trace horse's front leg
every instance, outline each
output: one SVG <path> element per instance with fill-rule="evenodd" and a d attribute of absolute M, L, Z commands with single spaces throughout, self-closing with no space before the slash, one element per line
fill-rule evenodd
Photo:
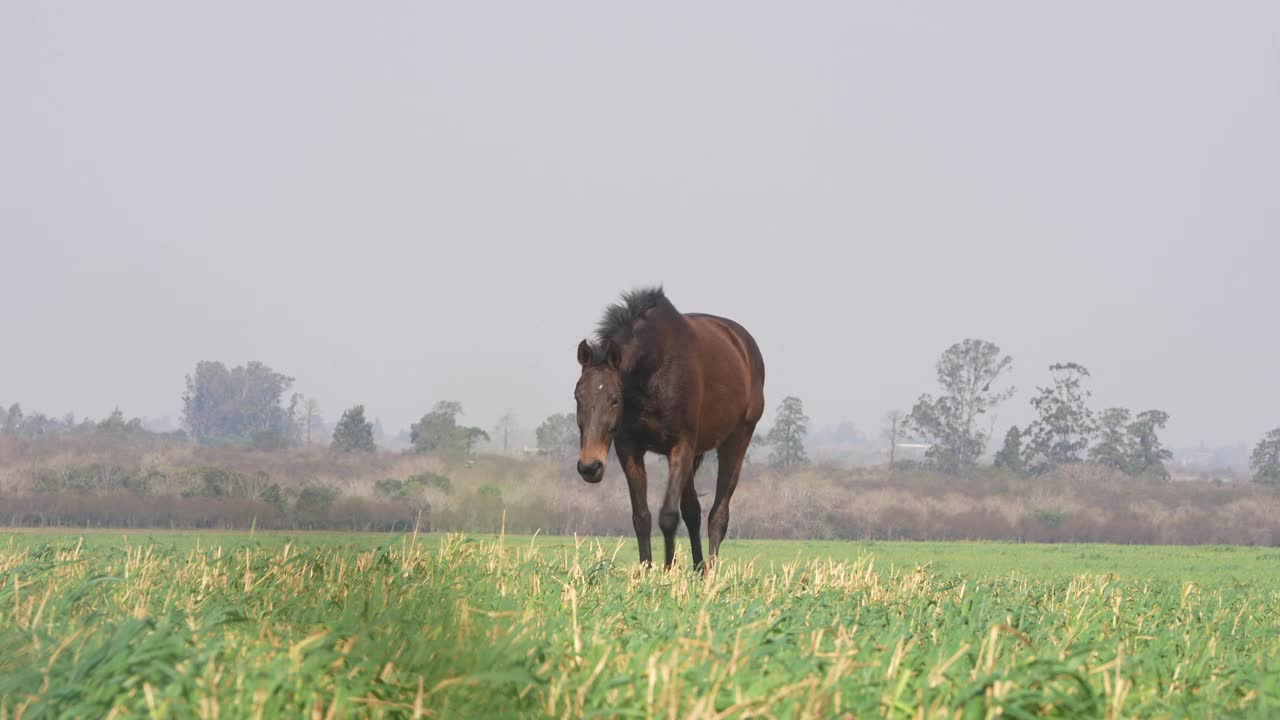
<path fill-rule="evenodd" d="M 643 458 L 644 453 L 616 446 L 619 459 L 627 480 L 632 508 L 633 523 L 639 548 L 640 563 L 647 566 L 652 566 L 651 535 L 652 522 L 647 500 L 647 477 Z"/>
<path fill-rule="evenodd" d="M 673 562 L 675 550 L 675 537 L 681 517 L 681 503 L 686 483 L 690 482 L 695 456 L 692 448 L 684 443 L 673 448 L 668 456 L 669 472 L 669 479 L 659 518 L 659 525 L 663 533 L 665 542 L 665 567 L 669 568 Z"/>

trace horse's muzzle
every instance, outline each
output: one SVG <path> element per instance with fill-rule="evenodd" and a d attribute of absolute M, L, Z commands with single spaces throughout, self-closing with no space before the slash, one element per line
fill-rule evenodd
<path fill-rule="evenodd" d="M 577 463 L 577 470 L 584 480 L 589 483 L 598 483 L 603 479 L 604 469 L 604 463 L 599 460 L 597 460 L 589 464 L 585 464 L 579 460 Z"/>

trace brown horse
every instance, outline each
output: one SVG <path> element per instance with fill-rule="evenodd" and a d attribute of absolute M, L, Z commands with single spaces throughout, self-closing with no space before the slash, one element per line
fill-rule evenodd
<path fill-rule="evenodd" d="M 581 375 L 575 390 L 582 449 L 576 469 L 589 484 L 601 482 L 612 442 L 628 482 L 641 563 L 651 564 L 651 517 L 647 502 L 646 452 L 660 453 L 668 458 L 669 478 L 658 521 L 665 540 L 665 565 L 669 567 L 674 559 L 674 539 L 682 515 L 687 526 L 695 567 L 704 564 L 700 536 L 701 508 L 692 480 L 707 451 L 717 451 L 718 471 L 715 498 L 708 516 L 709 555 L 714 559 L 728 527 L 730 501 L 737 484 L 742 463 L 763 409 L 764 362 L 753 337 L 736 322 L 711 315 L 679 313 L 660 288 L 632 291 L 606 310 L 599 325 L 595 345 L 584 339 L 577 349 Z"/>

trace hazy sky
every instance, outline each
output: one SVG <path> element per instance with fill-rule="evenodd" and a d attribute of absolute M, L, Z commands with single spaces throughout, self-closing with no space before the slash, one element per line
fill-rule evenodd
<path fill-rule="evenodd" d="M 1280 418 L 1280 3 L 849 3 L 180 3 L 6 2 L 0 9 L 0 285 L 5 300 L 0 340 L 0 400 L 58 414 L 178 415 L 184 377 L 199 359 L 260 360 L 297 378 L 296 389 L 318 397 L 329 419 L 360 401 L 394 433 L 443 398 L 462 401 L 469 422 L 486 426 L 508 408 L 527 426 L 572 406 L 576 345 L 622 289 L 661 282 L 679 309 L 729 315 L 754 333 L 766 356 L 768 405 L 797 394 L 818 426 L 849 419 L 873 431 L 883 413 L 933 389 L 936 356 L 965 336 L 993 340 L 1014 357 L 1017 395 L 1001 409 L 997 432 L 1030 416 L 1028 399 L 1054 361 L 1080 361 L 1092 370 L 1096 404 L 1168 410 L 1171 444 L 1253 442 Z"/>

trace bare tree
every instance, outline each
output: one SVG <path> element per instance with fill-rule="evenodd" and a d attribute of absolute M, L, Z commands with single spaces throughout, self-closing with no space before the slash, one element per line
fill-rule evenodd
<path fill-rule="evenodd" d="M 895 465 L 896 457 L 896 446 L 904 436 L 906 416 L 901 410 L 895 409 L 885 414 L 882 435 L 889 442 L 889 467 L 891 472 Z"/>
<path fill-rule="evenodd" d="M 493 429 L 495 436 L 501 436 L 502 441 L 503 455 L 509 454 L 509 441 L 510 435 L 516 426 L 516 419 L 513 413 L 509 411 L 498 419 Z"/>
<path fill-rule="evenodd" d="M 302 404 L 303 421 L 305 440 L 306 445 L 310 445 L 312 438 L 312 430 L 318 417 L 320 410 L 318 401 L 313 397 L 308 396 L 303 399 Z"/>

